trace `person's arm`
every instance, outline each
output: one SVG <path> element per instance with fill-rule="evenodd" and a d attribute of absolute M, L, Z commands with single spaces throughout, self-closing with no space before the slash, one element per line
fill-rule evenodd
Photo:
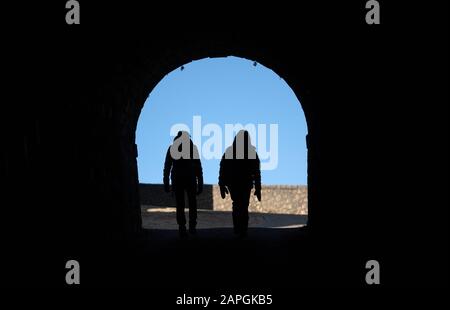
<path fill-rule="evenodd" d="M 198 150 L 196 146 L 194 146 L 194 155 L 193 159 L 194 161 L 194 165 L 195 173 L 197 181 L 197 194 L 201 194 L 203 190 L 203 174 L 201 162 Z"/>
<path fill-rule="evenodd" d="M 169 177 L 171 172 L 173 161 L 173 160 L 170 153 L 170 146 L 166 154 L 163 173 L 163 178 L 164 188 L 166 192 L 169 192 L 170 190 L 170 186 Z"/>
<path fill-rule="evenodd" d="M 255 194 L 260 202 L 261 200 L 261 178 L 260 165 L 260 161 L 258 156 L 256 153 L 255 165 L 254 169 L 253 176 L 255 187 Z"/>
<path fill-rule="evenodd" d="M 225 186 L 225 155 L 223 155 L 220 162 L 219 176 L 218 181 L 219 186 Z"/>
<path fill-rule="evenodd" d="M 219 186 L 222 199 L 224 199 L 229 192 L 228 191 L 226 187 L 225 176 L 225 170 L 226 170 L 225 166 L 226 162 L 225 164 L 226 159 L 225 158 L 225 153 L 222 157 L 220 164 L 219 177 Z"/>

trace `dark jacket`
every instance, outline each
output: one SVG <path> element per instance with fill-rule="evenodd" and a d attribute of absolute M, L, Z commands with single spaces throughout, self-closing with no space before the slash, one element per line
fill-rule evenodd
<path fill-rule="evenodd" d="M 173 186 L 179 185 L 192 186 L 198 185 L 201 186 L 203 185 L 203 176 L 201 162 L 199 158 L 199 154 L 196 146 L 190 140 L 190 156 L 186 159 L 182 157 L 178 159 L 173 158 L 170 151 L 172 146 L 168 148 L 166 155 L 163 174 L 164 175 L 163 180 L 165 185 L 168 186 L 169 184 L 169 174 Z"/>
<path fill-rule="evenodd" d="M 236 186 L 248 188 L 252 188 L 253 184 L 257 190 L 261 188 L 260 160 L 253 146 L 250 146 L 250 151 L 254 156 L 249 156 L 247 151 L 244 155 L 243 159 L 239 159 L 234 149 L 233 145 L 228 147 L 220 162 L 219 182 L 219 186 Z"/>

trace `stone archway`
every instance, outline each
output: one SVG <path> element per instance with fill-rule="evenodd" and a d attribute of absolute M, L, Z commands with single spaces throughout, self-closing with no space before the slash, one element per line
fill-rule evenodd
<path fill-rule="evenodd" d="M 318 225 L 327 225 L 334 222 L 336 218 L 331 209 L 319 201 L 327 196 L 318 194 L 319 185 L 319 141 L 326 142 L 326 138 L 320 138 L 319 119 L 329 122 L 331 117 L 320 112 L 321 104 L 317 104 L 327 100 L 327 93 L 322 91 L 321 71 L 317 69 L 317 64 L 306 61 L 311 57 L 306 50 L 301 50 L 291 41 L 283 38 L 249 37 L 242 35 L 216 35 L 213 39 L 205 33 L 189 37 L 183 36 L 161 39 L 150 43 L 117 36 L 103 44 L 101 49 L 92 54 L 86 67 L 80 67 L 80 71 L 92 70 L 91 76 L 85 81 L 78 82 L 83 91 L 69 101 L 76 107 L 72 116 L 73 126 L 77 126 L 80 119 L 84 121 L 78 132 L 74 133 L 73 141 L 80 152 L 77 159 L 79 167 L 86 167 L 88 171 L 82 170 L 74 171 L 75 179 L 86 184 L 77 201 L 73 201 L 73 205 L 79 209 L 79 218 L 72 218 L 74 228 L 81 218 L 84 224 L 81 231 L 85 236 L 107 234 L 108 239 L 127 238 L 141 232 L 141 220 L 135 138 L 135 133 L 139 114 L 149 93 L 166 74 L 186 63 L 208 57 L 224 57 L 230 55 L 253 60 L 273 70 L 284 79 L 302 104 L 308 128 L 307 146 L 308 152 L 308 226 L 311 231 L 317 231 Z M 113 50 L 116 42 L 134 42 L 131 46 L 123 44 L 119 50 Z M 102 206 L 108 206 L 110 211 L 106 215 Z M 75 232 L 80 230 L 74 230 L 74 238 L 78 238 Z M 320 204 L 320 210 L 316 206 Z"/>
<path fill-rule="evenodd" d="M 314 131 L 310 121 L 311 106 L 308 89 L 303 85 L 298 85 L 302 80 L 291 68 L 284 66 L 285 59 L 277 57 L 276 49 L 262 49 L 255 46 L 253 42 L 233 42 L 233 40 L 216 41 L 206 40 L 199 40 L 192 44 L 183 45 L 177 48 L 171 47 L 164 48 L 156 57 L 152 56 L 145 57 L 145 48 L 138 52 L 142 61 L 133 66 L 123 79 L 122 88 L 125 96 L 121 134 L 122 154 L 125 166 L 132 172 L 127 177 L 127 182 L 131 190 L 128 205 L 130 213 L 133 219 L 129 222 L 132 231 L 139 231 L 140 225 L 139 212 L 140 208 L 139 203 L 135 138 L 135 132 L 140 112 L 148 95 L 157 84 L 166 74 L 191 61 L 211 57 L 218 57 L 233 56 L 250 59 L 272 69 L 285 79 L 289 86 L 293 89 L 303 108 L 308 127 L 309 136 L 307 140 L 308 152 L 308 180 L 309 188 L 314 188 L 314 184 L 309 175 L 315 170 L 311 163 L 311 135 Z M 308 193 L 308 202 L 309 226 L 312 226 L 314 219 L 314 198 Z"/>
<path fill-rule="evenodd" d="M 220 137 L 220 144 L 213 142 L 222 154 L 227 142 L 223 143 L 225 123 L 247 124 L 254 132 L 255 138 L 259 137 L 256 127 L 267 128 L 275 123 L 283 128 L 278 140 L 286 140 L 288 134 L 293 135 L 288 139 L 296 141 L 305 138 L 298 150 L 294 149 L 288 160 L 281 159 L 282 165 L 290 169 L 270 171 L 272 177 L 276 178 L 275 183 L 263 177 L 262 191 L 264 199 L 260 203 L 253 194 L 250 198 L 249 211 L 254 214 L 250 217 L 250 226 L 259 228 L 302 227 L 307 223 L 308 212 L 307 208 L 306 163 L 307 150 L 305 149 L 307 130 L 299 134 L 301 127 L 306 128 L 306 120 L 300 102 L 291 89 L 277 73 L 253 60 L 228 55 L 227 57 L 212 57 L 186 63 L 165 75 L 158 83 L 156 90 L 152 90 L 147 98 L 138 122 L 136 143 L 138 150 L 140 203 L 142 218 L 142 228 L 147 229 L 177 229 L 176 223 L 173 219 L 176 205 L 174 196 L 166 193 L 161 183 L 160 172 L 161 161 L 165 159 L 161 156 L 166 150 L 167 145 L 155 144 L 154 139 L 159 139 L 168 133 L 152 123 L 155 117 L 164 119 L 166 115 L 160 112 L 162 107 L 170 107 L 170 111 L 176 111 L 186 99 L 183 95 L 177 94 L 177 100 L 152 100 L 172 92 L 168 91 L 175 81 L 187 83 L 192 79 L 197 80 L 201 76 L 214 78 L 217 73 L 204 68 L 229 68 L 225 72 L 237 78 L 244 73 L 243 68 L 251 68 L 254 75 L 263 74 L 271 79 L 270 85 L 261 86 L 258 80 L 251 82 L 242 81 L 245 89 L 252 89 L 245 95 L 258 94 L 257 98 L 247 99 L 248 105 L 255 111 L 264 99 L 265 94 L 271 96 L 263 88 L 278 85 L 287 97 L 280 101 L 274 97 L 270 102 L 269 111 L 265 112 L 267 116 L 277 110 L 293 109 L 286 115 L 299 117 L 296 122 L 274 118 L 261 124 L 258 120 L 246 118 L 238 121 L 230 119 L 216 123 L 222 130 L 213 134 L 213 138 Z M 230 227 L 231 223 L 229 220 L 232 202 L 230 197 L 221 198 L 216 176 L 212 180 L 210 173 L 214 171 L 208 159 L 217 160 L 215 165 L 219 165 L 217 154 L 202 159 L 204 175 L 207 175 L 203 193 L 197 197 L 197 208 L 204 214 L 199 217 L 199 228 L 215 228 Z M 192 119 L 182 121 L 195 136 L 194 143 L 202 150 L 202 144 L 206 139 L 211 143 L 211 136 L 199 136 L 204 125 L 203 118 L 217 117 L 221 112 L 220 108 L 203 116 L 201 111 L 209 105 L 209 101 L 199 105 L 194 104 L 202 101 L 201 96 L 194 99 L 187 96 L 193 105 L 192 109 L 183 103 L 182 107 L 197 111 Z M 189 94 L 202 94 L 209 79 L 207 79 L 189 85 Z M 223 87 L 210 85 L 206 88 L 215 87 L 214 98 L 220 99 L 228 95 L 221 93 Z M 301 175 L 302 181 L 286 178 L 293 170 L 297 176 Z M 233 92 L 231 85 L 226 85 L 227 93 Z M 283 155 L 291 152 L 291 148 L 282 150 Z M 190 116 L 189 111 L 177 117 Z M 239 64 L 243 66 L 238 72 L 235 66 Z M 267 169 L 267 164 L 260 167 L 263 171 Z M 239 110 L 239 104 L 231 107 Z M 302 164 L 297 163 L 300 156 Z M 236 94 L 242 92 L 236 88 Z M 239 102 L 239 96 L 233 100 Z M 191 70 L 197 73 L 194 77 Z M 258 66 L 257 72 L 252 70 Z M 254 85 L 260 85 L 257 90 Z M 279 97 L 284 97 L 280 91 Z M 165 124 L 170 127 L 175 124 Z M 198 73 L 199 68 L 204 71 Z"/>

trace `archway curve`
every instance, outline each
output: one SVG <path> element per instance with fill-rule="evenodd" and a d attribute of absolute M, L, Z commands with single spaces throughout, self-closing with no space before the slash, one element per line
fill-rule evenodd
<path fill-rule="evenodd" d="M 141 223 L 139 187 L 137 164 L 136 130 L 140 112 L 149 94 L 164 76 L 170 72 L 189 62 L 205 58 L 233 56 L 248 59 L 261 64 L 277 73 L 288 85 L 299 100 L 305 116 L 308 134 L 306 141 L 307 147 L 308 220 L 308 227 L 311 228 L 318 212 L 315 208 L 318 196 L 316 185 L 318 181 L 317 169 L 318 163 L 317 151 L 318 143 L 318 111 L 313 102 L 317 99 L 310 87 L 317 86 L 316 79 L 320 73 L 315 71 L 315 65 L 301 60 L 308 58 L 307 51 L 300 51 L 293 46 L 282 46 L 274 42 L 270 42 L 254 40 L 237 40 L 230 36 L 224 37 L 220 40 L 213 40 L 208 36 L 204 35 L 189 41 L 172 39 L 165 41 L 165 46 L 154 50 L 145 44 L 133 50 L 132 54 L 123 59 L 118 60 L 111 79 L 105 81 L 106 88 L 101 91 L 99 100 L 103 102 L 112 101 L 113 112 L 117 111 L 111 121 L 115 123 L 117 137 L 120 144 L 120 158 L 117 158 L 121 176 L 120 182 L 124 192 L 119 195 L 121 202 L 118 211 L 127 216 L 119 220 L 123 229 L 132 233 L 141 230 Z"/>
<path fill-rule="evenodd" d="M 158 81 L 150 84 L 151 87 L 147 87 L 147 96 L 145 96 L 145 100 L 141 101 L 139 107 L 139 113 L 135 113 L 136 117 L 133 124 L 134 140 L 135 142 L 135 133 L 137 128 L 137 124 L 139 120 L 140 113 L 142 109 L 147 98 L 154 89 L 159 82 L 163 80 L 166 75 L 173 71 L 178 69 L 182 66 L 185 66 L 194 61 L 210 58 L 228 57 L 232 56 L 237 57 L 248 60 L 250 62 L 255 62 L 273 71 L 277 75 L 284 80 L 288 87 L 292 90 L 294 94 L 301 106 L 305 119 L 307 127 L 307 132 L 309 132 L 308 118 L 304 110 L 304 106 L 300 97 L 296 91 L 292 87 L 289 83 L 289 81 L 286 81 L 279 73 L 269 66 L 264 62 L 261 62 L 256 59 L 252 59 L 245 57 L 237 56 L 237 54 L 230 55 L 228 54 L 220 55 L 216 55 L 213 57 L 200 57 L 204 55 L 203 54 L 200 56 L 189 60 L 185 62 L 182 60 L 172 63 L 166 63 L 166 68 Z M 139 184 L 138 179 L 135 184 Z M 308 214 L 309 212 L 309 202 L 308 205 Z M 138 176 L 138 172 L 136 174 L 136 179 Z M 135 171 L 137 172 L 137 167 Z"/>
<path fill-rule="evenodd" d="M 304 225 L 307 216 L 306 159 L 305 139 L 291 148 L 290 141 L 302 140 L 307 134 L 306 119 L 297 96 L 285 81 L 273 70 L 251 60 L 233 56 L 205 58 L 184 64 L 163 77 L 149 95 L 140 115 L 136 132 L 136 143 L 138 150 L 138 172 L 141 194 L 142 220 L 145 228 L 159 227 L 165 229 L 174 228 L 171 224 L 161 226 L 150 214 L 157 216 L 162 223 L 170 223 L 167 213 L 173 212 L 174 201 L 162 191 L 160 171 L 160 166 L 163 162 L 166 149 L 166 130 L 178 122 L 184 123 L 191 128 L 191 111 L 201 115 L 202 108 L 209 107 L 209 112 L 201 116 L 223 127 L 226 123 L 255 124 L 279 124 L 283 129 L 278 133 L 279 141 L 277 167 L 264 172 L 266 165 L 262 162 L 264 201 L 260 203 L 250 199 L 250 212 L 254 212 L 257 219 L 253 224 L 259 227 L 273 227 L 270 225 L 293 226 Z M 199 209 L 204 210 L 212 210 L 226 212 L 231 204 L 228 198 L 224 201 L 218 197 L 216 168 L 219 164 L 216 157 L 211 161 L 205 159 L 203 163 L 206 191 L 199 198 Z M 226 106 L 228 110 L 239 110 L 244 105 L 251 111 L 259 111 L 256 116 L 240 117 L 236 115 L 229 115 L 224 119 L 220 117 L 221 111 L 216 108 Z M 166 120 L 167 108 L 179 116 L 170 121 Z M 202 220 L 200 227 L 221 227 L 219 222 L 211 224 Z M 203 139 L 197 138 L 198 145 L 201 149 L 202 143 L 209 138 L 204 135 Z M 202 95 L 206 88 L 211 96 L 205 101 Z M 183 109 L 182 114 L 176 112 L 178 108 Z M 225 97 L 230 104 L 221 101 Z M 241 102 L 242 95 L 246 98 L 245 102 Z M 223 137 L 221 141 L 219 148 L 223 147 Z M 231 99 L 227 97 L 231 94 L 235 94 Z M 235 83 L 236 77 L 241 82 Z M 270 151 L 272 158 L 273 152 L 272 147 Z M 177 93 L 175 100 L 173 91 Z M 183 89 L 189 90 L 186 94 Z"/>
<path fill-rule="evenodd" d="M 156 86 L 166 75 L 182 66 L 202 59 L 209 58 L 228 57 L 232 56 L 245 59 L 256 62 L 270 69 L 283 79 L 293 91 L 301 105 L 306 120 L 308 133 L 312 130 L 310 123 L 312 118 L 310 115 L 310 102 L 311 92 L 308 88 L 307 77 L 302 78 L 298 73 L 291 70 L 285 64 L 283 60 L 283 55 L 278 55 L 277 51 L 271 51 L 266 48 L 262 51 L 255 47 L 251 47 L 252 44 L 247 44 L 230 47 L 234 44 L 230 42 L 230 46 L 223 42 L 219 44 L 211 42 L 203 42 L 199 41 L 185 49 L 179 49 L 175 52 L 170 48 L 167 49 L 156 58 L 148 59 L 144 56 L 138 56 L 144 60 L 138 65 L 143 66 L 138 70 L 141 72 L 154 72 L 154 64 L 158 64 L 158 74 L 143 75 L 139 87 L 139 97 L 136 101 L 136 108 L 138 112 L 134 114 L 131 129 L 135 131 L 141 110 L 144 105 L 146 99 Z M 146 52 L 141 50 L 141 54 Z"/>
<path fill-rule="evenodd" d="M 157 85 L 163 80 L 165 76 L 177 69 L 187 65 L 195 61 L 200 61 L 204 59 L 215 58 L 219 58 L 234 57 L 243 59 L 262 65 L 272 71 L 281 78 L 285 81 L 289 88 L 292 89 L 298 101 L 305 116 L 307 126 L 307 130 L 309 133 L 309 127 L 308 118 L 305 111 L 305 104 L 302 103 L 303 94 L 300 94 L 294 90 L 293 85 L 274 69 L 267 65 L 263 62 L 261 62 L 256 59 L 252 59 L 245 57 L 237 55 L 232 54 L 228 55 L 209 57 L 202 57 L 190 60 L 184 63 L 180 63 L 176 66 L 167 66 L 167 70 L 165 70 L 166 73 L 162 75 L 156 84 L 152 81 L 152 87 L 148 92 L 146 98 L 147 98 Z M 140 101 L 139 109 L 139 113 L 135 119 L 134 118 L 133 128 L 136 129 L 140 114 L 143 107 L 146 99 L 144 101 Z"/>

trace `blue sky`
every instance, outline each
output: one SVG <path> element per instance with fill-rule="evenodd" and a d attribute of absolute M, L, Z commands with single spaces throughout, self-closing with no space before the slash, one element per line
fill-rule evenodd
<path fill-rule="evenodd" d="M 307 131 L 306 121 L 299 101 L 287 83 L 274 72 L 258 63 L 255 67 L 251 60 L 234 57 L 209 58 L 191 62 L 171 72 L 162 79 L 149 95 L 141 112 L 137 128 L 136 139 L 139 154 L 138 159 L 139 182 L 144 183 L 162 183 L 162 177 L 165 154 L 173 139 L 170 135 L 170 129 L 175 124 L 186 124 L 193 136 L 193 116 L 200 116 L 202 128 L 208 124 L 217 124 L 221 129 L 222 133 L 216 131 L 209 136 L 201 135 L 201 145 L 197 145 L 200 151 L 207 148 L 204 143 L 210 139 L 220 140 L 222 145 L 215 144 L 217 150 L 225 151 L 225 124 L 252 124 L 257 128 L 258 124 L 266 126 L 266 150 L 272 149 L 272 163 L 274 159 L 274 144 L 270 136 L 270 124 L 278 124 L 278 161 L 275 169 L 262 171 L 262 184 L 307 184 L 307 154 L 305 138 Z M 220 159 L 209 159 L 201 158 L 205 184 L 217 184 Z M 258 148 L 258 133 L 252 136 L 252 143 Z"/>

